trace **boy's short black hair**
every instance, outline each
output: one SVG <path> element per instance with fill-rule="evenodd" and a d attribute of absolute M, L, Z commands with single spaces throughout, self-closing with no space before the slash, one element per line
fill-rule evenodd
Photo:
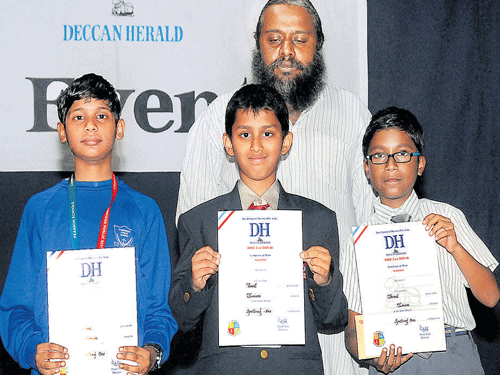
<path fill-rule="evenodd" d="M 273 112 L 281 125 L 282 135 L 283 139 L 289 131 L 289 115 L 288 108 L 284 99 L 275 89 L 269 86 L 260 84 L 248 84 L 239 89 L 231 98 L 226 108 L 225 121 L 225 132 L 231 139 L 232 135 L 232 128 L 236 120 L 237 112 L 242 109 L 245 111 L 251 110 L 257 115 L 261 110 Z"/>
<path fill-rule="evenodd" d="M 364 156 L 368 156 L 368 151 L 371 142 L 376 132 L 390 128 L 394 128 L 406 132 L 413 141 L 419 153 L 423 155 L 424 143 L 423 129 L 415 116 L 408 110 L 395 107 L 389 107 L 376 113 L 372 118 L 366 130 L 363 138 L 362 147 Z"/>
<path fill-rule="evenodd" d="M 57 100 L 57 107 L 59 120 L 65 127 L 66 118 L 69 110 L 74 102 L 83 99 L 89 99 L 105 100 L 115 118 L 116 124 L 120 118 L 121 110 L 121 105 L 114 87 L 105 79 L 101 76 L 93 73 L 88 73 L 76 79 L 63 91 L 62 91 Z"/>

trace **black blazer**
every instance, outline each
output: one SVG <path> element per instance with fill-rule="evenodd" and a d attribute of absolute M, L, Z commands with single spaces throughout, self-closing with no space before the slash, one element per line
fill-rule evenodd
<path fill-rule="evenodd" d="M 315 246 L 321 246 L 329 250 L 332 258 L 331 272 L 332 280 L 328 286 L 320 287 L 314 282 L 312 272 L 307 268 L 307 277 L 304 281 L 305 303 L 305 326 L 306 336 L 305 345 L 289 345 L 278 348 L 218 347 L 218 295 L 217 274 L 211 275 L 203 291 L 195 292 L 191 285 L 191 258 L 197 250 L 207 245 L 218 251 L 218 211 L 233 210 L 241 210 L 241 203 L 237 185 L 230 193 L 218 197 L 199 205 L 180 216 L 178 224 L 179 236 L 180 259 L 173 273 L 169 301 L 170 306 L 181 331 L 189 331 L 203 318 L 203 326 L 202 341 L 198 366 L 198 374 L 323 374 L 322 358 L 317 333 L 336 333 L 342 331 L 347 323 L 347 302 L 342 290 L 342 276 L 338 268 L 339 246 L 336 217 L 334 212 L 319 203 L 303 197 L 286 193 L 280 185 L 278 209 L 302 211 L 303 239 L 303 250 Z"/>

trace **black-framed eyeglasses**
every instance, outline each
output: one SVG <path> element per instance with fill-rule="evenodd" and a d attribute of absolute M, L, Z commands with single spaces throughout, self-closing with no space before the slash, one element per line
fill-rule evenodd
<path fill-rule="evenodd" d="M 366 155 L 366 159 L 370 160 L 372 163 L 377 165 L 382 164 L 386 164 L 391 156 L 396 163 L 407 163 L 411 161 L 412 156 L 418 156 L 421 154 L 418 152 L 413 153 L 405 151 L 401 151 L 392 154 L 382 153 L 377 153 L 370 155 Z"/>

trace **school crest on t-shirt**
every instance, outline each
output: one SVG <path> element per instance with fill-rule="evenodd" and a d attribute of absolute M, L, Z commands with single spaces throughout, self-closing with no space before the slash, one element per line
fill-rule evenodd
<path fill-rule="evenodd" d="M 115 246 L 122 247 L 126 247 L 133 246 L 133 239 L 134 231 L 131 229 L 125 226 L 121 226 L 115 225 L 114 227 L 115 241 Z"/>

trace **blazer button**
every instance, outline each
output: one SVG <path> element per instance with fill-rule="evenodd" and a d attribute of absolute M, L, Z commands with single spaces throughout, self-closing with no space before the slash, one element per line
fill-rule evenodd
<path fill-rule="evenodd" d="M 268 356 L 268 352 L 266 350 L 262 350 L 261 353 L 261 357 L 262 359 L 266 359 Z"/>
<path fill-rule="evenodd" d="M 310 287 L 309 291 L 309 295 L 312 301 L 315 301 L 315 297 L 314 292 Z"/>
<path fill-rule="evenodd" d="M 190 294 L 187 292 L 185 292 L 183 298 L 184 302 L 187 303 L 189 302 L 190 298 Z"/>

